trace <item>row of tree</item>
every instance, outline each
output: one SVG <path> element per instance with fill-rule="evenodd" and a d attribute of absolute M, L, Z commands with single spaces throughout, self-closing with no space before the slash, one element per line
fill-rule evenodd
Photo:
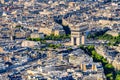
<path fill-rule="evenodd" d="M 118 71 L 116 75 L 116 79 L 114 80 L 120 80 L 120 71 Z"/>
<path fill-rule="evenodd" d="M 48 48 L 49 47 L 54 49 L 59 48 L 63 45 L 61 44 L 48 44 Z"/>
<path fill-rule="evenodd" d="M 85 53 L 89 53 L 87 54 L 92 57 L 95 63 L 96 62 L 101 62 L 103 66 L 105 75 L 106 75 L 107 79 L 108 80 L 114 80 L 116 76 L 115 73 L 114 66 L 113 68 L 112 64 L 109 64 L 107 60 L 102 56 L 95 51 L 94 46 L 85 46 L 87 47 L 83 46 L 81 46 L 79 47 L 85 51 Z"/>
<path fill-rule="evenodd" d="M 90 38 L 94 39 L 99 36 L 104 34 L 106 31 L 99 31 L 97 32 L 91 33 L 87 36 L 88 40 Z"/>
<path fill-rule="evenodd" d="M 47 42 L 43 39 L 39 38 L 28 38 L 25 40 L 35 41 L 39 41 L 44 44 Z"/>
<path fill-rule="evenodd" d="M 109 45 L 116 45 L 120 43 L 120 35 L 115 37 L 112 37 L 114 36 L 107 34 L 106 34 L 96 37 L 101 40 L 108 40 L 109 41 Z"/>
<path fill-rule="evenodd" d="M 52 40 L 59 40 L 70 39 L 70 35 L 59 35 L 57 36 L 53 34 L 49 35 L 46 35 L 44 39 L 38 38 L 27 38 L 27 40 L 34 41 L 39 41 Z"/>

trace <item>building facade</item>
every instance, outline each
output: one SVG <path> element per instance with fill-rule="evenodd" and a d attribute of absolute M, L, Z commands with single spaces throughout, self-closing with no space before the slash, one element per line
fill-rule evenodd
<path fill-rule="evenodd" d="M 85 31 L 87 30 L 87 26 L 86 25 L 83 25 L 79 26 L 74 26 L 76 27 L 72 26 L 71 27 L 71 45 L 75 45 L 78 46 L 82 44 L 83 46 L 85 43 L 86 36 Z"/>

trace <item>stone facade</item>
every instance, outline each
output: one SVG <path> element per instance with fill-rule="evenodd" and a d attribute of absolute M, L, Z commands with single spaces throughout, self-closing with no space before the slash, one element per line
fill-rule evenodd
<path fill-rule="evenodd" d="M 71 26 L 71 45 L 77 45 L 78 46 L 82 44 L 83 46 L 85 44 L 85 40 L 86 36 L 84 31 L 88 29 L 87 28 L 86 26 L 82 27 L 84 26 L 77 27 Z"/>

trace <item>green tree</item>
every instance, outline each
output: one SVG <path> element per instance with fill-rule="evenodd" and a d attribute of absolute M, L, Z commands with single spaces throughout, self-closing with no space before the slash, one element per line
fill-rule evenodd
<path fill-rule="evenodd" d="M 110 65 L 107 60 L 102 56 L 96 52 L 94 46 L 90 46 L 92 45 L 86 47 L 84 46 L 80 49 L 83 49 L 87 54 L 88 52 L 88 55 L 92 56 L 93 60 L 96 62 L 101 62 L 103 66 L 105 75 L 106 75 L 107 79 L 107 80 L 111 80 L 115 79 L 115 75 L 116 77 L 114 68 L 111 63 Z"/>
<path fill-rule="evenodd" d="M 119 72 L 118 70 L 117 75 L 115 80 L 120 80 L 120 70 Z"/>
<path fill-rule="evenodd" d="M 113 75 L 114 74 L 110 73 L 106 75 L 107 79 L 109 80 L 113 80 Z"/>

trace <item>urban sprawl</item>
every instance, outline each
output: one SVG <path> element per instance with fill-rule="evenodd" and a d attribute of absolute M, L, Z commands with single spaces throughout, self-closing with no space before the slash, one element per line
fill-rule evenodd
<path fill-rule="evenodd" d="M 0 80 L 120 80 L 120 0 L 0 0 Z"/>

